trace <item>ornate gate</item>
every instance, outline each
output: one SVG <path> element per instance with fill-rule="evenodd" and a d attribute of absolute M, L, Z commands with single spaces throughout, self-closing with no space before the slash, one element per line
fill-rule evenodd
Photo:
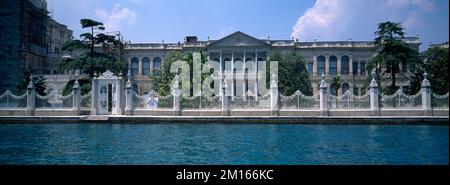
<path fill-rule="evenodd" d="M 91 115 L 104 115 L 109 114 L 109 104 L 111 103 L 111 114 L 116 115 L 121 115 L 123 110 L 122 103 L 123 95 L 122 97 L 123 88 L 123 84 L 122 77 L 114 75 L 111 71 L 107 70 L 107 71 L 98 77 L 94 77 L 92 83 L 92 106 Z M 111 95 L 111 100 L 109 102 L 109 98 L 110 93 Z"/>

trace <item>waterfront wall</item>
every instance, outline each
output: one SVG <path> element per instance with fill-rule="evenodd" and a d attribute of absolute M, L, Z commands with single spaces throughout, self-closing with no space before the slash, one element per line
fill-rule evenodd
<path fill-rule="evenodd" d="M 176 83 L 171 94 L 164 96 L 158 95 L 153 91 L 148 94 L 139 95 L 132 88 L 129 80 L 123 89 L 121 78 L 114 77 L 111 73 L 106 73 L 115 85 L 117 94 L 113 98 L 113 111 L 104 113 L 104 115 L 151 116 L 274 116 L 320 116 L 324 117 L 331 116 L 349 117 L 364 116 L 449 116 L 448 101 L 448 93 L 444 95 L 438 95 L 433 93 L 425 74 L 421 89 L 416 95 L 408 95 L 400 89 L 392 95 L 387 95 L 380 92 L 374 76 L 371 82 L 369 91 L 365 95 L 355 96 L 349 91 L 337 97 L 329 93 L 329 85 L 323 78 L 321 83 L 319 92 L 314 95 L 308 96 L 298 91 L 288 97 L 278 93 L 277 83 L 272 76 L 270 90 L 266 95 L 254 96 L 230 97 L 225 95 L 228 86 L 225 80 L 222 85 L 221 96 L 208 97 L 203 95 L 190 97 L 185 97 Z M 51 91 L 45 95 L 40 95 L 34 90 L 34 85 L 31 80 L 26 92 L 21 95 L 16 95 L 11 92 L 7 91 L 0 95 L 0 116 L 68 116 L 91 115 L 101 115 L 99 95 L 99 84 L 96 84 L 101 80 L 111 80 L 102 76 L 94 79 L 92 91 L 81 96 L 79 84 L 75 82 L 71 93 L 64 95 L 56 91 Z"/>

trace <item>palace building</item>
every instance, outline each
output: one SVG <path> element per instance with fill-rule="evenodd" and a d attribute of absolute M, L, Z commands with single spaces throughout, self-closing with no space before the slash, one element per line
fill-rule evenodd
<path fill-rule="evenodd" d="M 148 76 L 151 75 L 153 69 L 161 67 L 167 54 L 172 51 L 203 51 L 207 53 L 209 60 L 218 61 L 223 65 L 232 61 L 236 62 L 239 61 L 243 62 L 252 61 L 258 62 L 267 60 L 269 55 L 272 51 L 285 52 L 295 52 L 304 57 L 306 63 L 306 67 L 309 72 L 314 94 L 318 91 L 319 84 L 323 73 L 329 82 L 336 76 L 340 76 L 342 83 L 340 90 L 335 90 L 331 89 L 331 93 L 339 95 L 348 90 L 352 92 L 356 95 L 361 95 L 366 93 L 368 88 L 367 77 L 370 73 L 366 69 L 366 64 L 376 53 L 376 49 L 372 41 L 324 41 L 300 42 L 297 40 L 281 40 L 259 39 L 238 31 L 218 40 L 199 41 L 195 36 L 188 36 L 183 43 L 128 43 L 124 46 L 122 58 L 127 62 L 134 79 L 137 82 L 139 94 L 151 91 L 151 83 Z M 407 37 L 403 40 L 413 48 L 418 50 L 421 43 L 417 34 L 415 37 Z M 406 75 L 399 75 L 397 83 L 400 86 L 408 86 L 409 82 Z M 399 66 L 402 73 L 409 73 L 406 64 Z M 385 83 L 390 83 L 388 78 Z"/>

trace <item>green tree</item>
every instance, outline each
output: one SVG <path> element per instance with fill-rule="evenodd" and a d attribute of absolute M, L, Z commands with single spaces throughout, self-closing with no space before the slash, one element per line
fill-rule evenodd
<path fill-rule="evenodd" d="M 423 53 L 423 58 L 425 62 L 424 67 L 429 75 L 429 79 L 433 92 L 440 94 L 446 94 L 449 90 L 449 79 L 448 72 L 449 56 L 449 52 L 448 48 L 432 47 Z"/>
<path fill-rule="evenodd" d="M 190 68 L 190 77 L 192 80 L 193 74 L 193 52 L 182 52 L 174 51 L 169 53 L 168 53 L 160 69 L 155 69 L 151 72 L 155 75 L 153 75 L 149 78 L 152 80 L 153 88 L 158 94 L 164 96 L 170 94 L 171 85 L 172 79 L 177 75 L 170 72 L 170 66 L 175 62 L 179 60 L 185 61 L 189 64 Z M 201 61 L 202 65 L 207 63 L 207 57 L 205 53 L 201 51 L 199 51 L 201 55 Z M 193 94 L 193 83 L 191 79 L 190 84 L 190 90 Z M 209 74 L 202 74 L 202 82 Z"/>
<path fill-rule="evenodd" d="M 300 90 L 303 94 L 308 95 L 312 95 L 312 87 L 310 82 L 309 75 L 307 71 L 305 61 L 303 57 L 294 52 L 283 53 L 277 52 L 272 52 L 270 55 L 270 61 L 278 61 L 278 87 L 281 94 L 288 95 L 292 95 L 295 91 Z M 266 75 L 269 79 L 271 75 L 267 74 Z M 269 65 L 269 62 L 266 63 Z"/>
<path fill-rule="evenodd" d="M 33 81 L 36 93 L 37 93 L 44 96 L 46 95 L 45 91 L 46 87 L 46 80 L 44 76 L 42 75 L 33 75 L 32 79 Z M 24 70 L 23 75 L 19 84 L 17 85 L 18 93 L 21 94 L 25 93 L 30 80 L 30 75 L 32 75 L 30 71 L 28 70 Z"/>
<path fill-rule="evenodd" d="M 336 91 L 337 93 L 338 91 L 341 87 L 342 83 L 342 82 L 341 78 L 338 76 L 334 77 L 333 78 L 333 79 L 331 83 L 330 84 L 330 88 L 334 88 Z M 337 94 L 336 92 L 336 96 Z"/>
<path fill-rule="evenodd" d="M 376 68 L 376 70 L 380 80 L 385 80 L 385 78 L 390 76 L 384 74 L 389 73 L 391 78 L 392 83 L 387 89 L 388 92 L 392 92 L 398 89 L 396 86 L 396 81 L 397 73 L 400 73 L 399 65 L 403 64 L 407 64 L 408 68 L 412 71 L 416 71 L 420 65 L 419 55 L 418 51 L 412 48 L 402 40 L 404 37 L 404 29 L 400 23 L 396 23 L 388 21 L 388 22 L 379 23 L 378 27 L 378 31 L 375 32 L 376 38 L 373 40 L 378 50 L 377 55 L 373 58 L 369 62 L 367 66 L 368 69 Z"/>
<path fill-rule="evenodd" d="M 95 45 L 101 45 L 104 47 L 110 46 L 115 47 L 121 47 L 121 42 L 114 36 L 101 33 L 95 33 L 94 30 L 98 30 L 103 31 L 105 28 L 102 23 L 89 19 L 81 19 L 80 22 L 82 28 L 90 29 L 90 32 L 82 33 L 80 36 L 81 40 L 76 39 L 65 43 L 61 50 L 66 51 L 86 51 L 73 58 L 69 58 L 61 62 L 58 67 L 59 71 L 62 72 L 77 70 L 89 75 L 84 79 L 80 79 L 79 81 L 81 88 L 83 94 L 90 90 L 90 86 L 91 78 L 96 74 L 100 74 L 108 70 L 109 70 L 116 74 L 121 72 L 125 65 L 119 58 L 108 52 L 99 52 L 95 51 Z M 74 81 L 70 80 L 66 86 L 64 93 L 65 94 L 71 91 Z"/>

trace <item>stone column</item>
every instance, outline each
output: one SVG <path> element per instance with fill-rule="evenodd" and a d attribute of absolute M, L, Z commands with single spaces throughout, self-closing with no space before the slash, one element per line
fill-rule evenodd
<path fill-rule="evenodd" d="M 219 79 L 221 84 L 224 79 L 223 78 L 223 70 L 222 66 L 223 54 L 221 49 L 219 59 Z M 219 94 L 223 93 L 222 92 L 222 88 L 219 88 Z"/>
<path fill-rule="evenodd" d="M 320 115 L 323 116 L 328 116 L 328 112 L 327 99 L 327 91 L 328 85 L 325 80 L 325 75 L 322 74 L 322 81 L 320 83 L 319 97 L 320 99 Z"/>
<path fill-rule="evenodd" d="M 30 80 L 27 87 L 27 104 L 26 115 L 29 116 L 34 116 L 35 106 L 35 97 L 36 95 L 35 88 L 33 80 L 33 76 L 31 73 L 30 78 Z"/>
<path fill-rule="evenodd" d="M 329 73 L 329 59 L 328 55 L 325 59 L 325 67 L 324 65 L 325 69 L 324 70 L 326 75 L 330 74 Z"/>
<path fill-rule="evenodd" d="M 228 81 L 224 80 L 221 87 L 222 91 L 221 89 L 222 105 L 222 116 L 229 116 L 229 110 L 228 101 L 228 97 L 226 95 L 226 90 L 228 87 L 227 82 Z"/>
<path fill-rule="evenodd" d="M 243 66 L 242 70 L 243 76 L 242 74 L 243 82 L 244 82 L 243 84 L 242 91 L 243 95 L 243 99 L 245 102 L 247 98 L 246 93 L 246 87 L 247 85 L 245 76 L 246 62 L 246 53 L 244 50 L 243 61 Z M 247 81 L 248 83 L 248 78 Z"/>
<path fill-rule="evenodd" d="M 154 66 L 153 59 L 150 59 L 149 57 L 150 62 L 149 66 L 150 64 L 149 69 L 150 69 L 149 74 L 151 77 L 153 75 L 153 71 L 154 67 L 153 64 Z"/>
<path fill-rule="evenodd" d="M 128 77 L 128 79 L 125 88 L 125 100 L 126 98 L 125 107 L 125 115 L 133 115 L 133 106 L 132 102 L 133 94 L 131 80 L 131 73 L 129 70 L 127 75 Z"/>
<path fill-rule="evenodd" d="M 231 78 L 232 76 L 231 81 L 231 98 L 232 102 L 234 100 L 235 88 L 235 81 L 234 83 L 235 79 L 234 66 L 234 51 L 232 51 L 231 67 Z"/>
<path fill-rule="evenodd" d="M 271 115 L 274 116 L 275 116 L 279 114 L 278 103 L 278 87 L 276 78 L 275 74 L 272 74 L 270 86 L 270 97 Z"/>
<path fill-rule="evenodd" d="M 74 116 L 75 115 L 80 115 L 80 96 L 81 98 L 80 88 L 78 80 L 77 79 L 74 83 L 73 88 L 73 108 L 72 108 Z"/>
<path fill-rule="evenodd" d="M 360 61 L 358 61 L 357 64 L 357 75 L 360 75 L 361 72 L 360 67 Z"/>
<path fill-rule="evenodd" d="M 256 75 L 255 76 L 256 78 L 255 83 L 256 81 L 255 85 L 255 89 L 254 93 L 255 97 L 255 101 L 258 101 L 258 97 L 259 93 L 258 94 L 259 89 L 257 88 L 259 88 L 258 83 L 259 79 L 258 76 L 259 78 L 258 67 L 258 53 L 259 52 L 255 51 L 255 62 L 256 66 L 255 71 Z"/>
<path fill-rule="evenodd" d="M 94 76 L 91 83 L 92 83 L 91 92 L 91 113 L 89 114 L 93 115 L 97 115 L 97 105 L 98 107 L 97 93 L 98 89 L 97 91 L 97 77 L 95 72 L 94 75 Z"/>
<path fill-rule="evenodd" d="M 370 103 L 371 115 L 375 116 L 379 116 L 380 115 L 379 102 L 379 90 L 378 85 L 376 79 L 376 71 L 374 68 L 371 73 L 372 77 L 372 79 L 369 87 L 370 89 L 369 95 L 370 97 Z M 359 94 L 361 95 L 360 91 Z"/>
<path fill-rule="evenodd" d="M 338 76 L 341 75 L 342 71 L 341 70 L 341 57 L 337 57 L 337 66 L 336 64 L 337 70 L 337 74 Z"/>
<path fill-rule="evenodd" d="M 349 56 L 349 75 L 353 75 L 353 57 L 351 56 Z"/>
<path fill-rule="evenodd" d="M 424 78 L 421 85 L 421 91 L 422 103 L 422 107 L 424 111 L 424 116 L 431 116 L 433 115 L 431 103 L 431 87 L 430 83 L 427 78 L 428 76 L 427 72 L 424 73 Z"/>
<path fill-rule="evenodd" d="M 142 58 L 139 59 L 138 68 L 138 74 L 141 75 L 143 74 L 143 64 L 142 66 L 143 62 L 142 60 L 144 59 Z"/>
<path fill-rule="evenodd" d="M 119 82 L 116 83 L 116 88 L 115 97 L 113 97 L 115 100 L 116 105 L 115 106 L 116 110 L 116 114 L 118 115 L 122 115 L 122 103 L 121 101 L 122 87 L 121 83 L 122 79 L 120 74 L 119 77 Z"/>
<path fill-rule="evenodd" d="M 316 76 L 317 74 L 317 56 L 315 53 L 313 56 L 313 63 L 312 76 Z"/>
<path fill-rule="evenodd" d="M 176 116 L 180 116 L 181 114 L 181 108 L 180 104 L 181 100 L 181 90 L 179 86 L 179 77 L 177 74 L 174 78 L 176 79 L 172 85 L 173 104 L 173 115 Z"/>

